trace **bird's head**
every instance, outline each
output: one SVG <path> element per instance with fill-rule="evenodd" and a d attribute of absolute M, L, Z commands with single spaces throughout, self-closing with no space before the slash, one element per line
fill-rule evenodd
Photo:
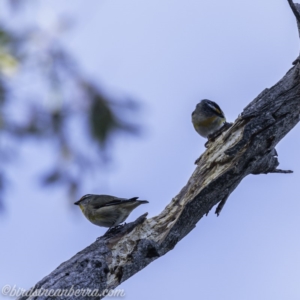
<path fill-rule="evenodd" d="M 82 209 L 92 201 L 96 195 L 90 194 L 86 194 L 73 204 L 80 206 L 79 207 Z"/>

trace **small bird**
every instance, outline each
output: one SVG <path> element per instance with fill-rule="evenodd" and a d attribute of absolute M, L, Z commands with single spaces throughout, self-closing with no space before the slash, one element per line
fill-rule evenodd
<path fill-rule="evenodd" d="M 82 211 L 84 215 L 89 221 L 98 226 L 111 228 L 116 226 L 125 221 L 131 212 L 138 206 L 149 202 L 145 200 L 138 200 L 137 201 L 138 197 L 134 197 L 129 199 L 114 197 L 116 196 L 88 194 L 83 196 L 80 200 L 74 203 L 74 204 L 79 206 Z"/>
<path fill-rule="evenodd" d="M 224 114 L 219 105 L 212 101 L 207 99 L 203 99 L 197 104 L 195 109 L 192 114 L 192 122 L 195 129 L 200 136 L 210 139 L 213 133 L 219 130 L 226 123 L 226 119 Z"/>

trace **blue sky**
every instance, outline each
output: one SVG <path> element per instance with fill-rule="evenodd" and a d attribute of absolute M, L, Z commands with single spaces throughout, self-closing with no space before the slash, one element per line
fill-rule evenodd
<path fill-rule="evenodd" d="M 299 41 L 295 20 L 286 1 L 274 0 L 243 2 L 235 0 L 225 1 L 88 1 L 53 1 L 36 1 L 36 7 L 27 10 L 27 18 L 45 27 L 51 26 L 58 15 L 72 15 L 76 23 L 75 27 L 63 37 L 63 42 L 79 61 L 87 74 L 115 93 L 131 95 L 140 101 L 141 109 L 138 120 L 143 123 L 144 135 L 136 138 L 121 136 L 114 142 L 112 152 L 113 162 L 86 187 L 86 193 L 106 193 L 123 197 L 138 196 L 151 202 L 146 206 L 141 206 L 128 218 L 130 222 L 147 210 L 150 217 L 159 213 L 187 182 L 195 167 L 193 162 L 204 150 L 205 140 L 196 133 L 191 124 L 190 116 L 196 104 L 203 98 L 214 100 L 220 105 L 229 121 L 234 121 L 245 106 L 265 88 L 272 86 L 286 73 L 299 52 Z M 277 147 L 281 168 L 295 170 L 291 175 L 278 174 L 247 176 L 231 195 L 218 219 L 212 212 L 201 220 L 195 229 L 170 252 L 150 265 L 120 286 L 125 290 L 127 299 L 176 299 L 201 297 L 206 300 L 221 299 L 257 299 L 300 299 L 300 284 L 299 195 L 300 165 L 298 156 L 300 128 L 296 126 Z M 6 202 L 7 211 L 0 219 L 1 255 L 0 285 L 9 284 L 28 289 L 52 271 L 60 264 L 94 241 L 106 230 L 92 225 L 67 201 L 62 190 L 42 189 L 34 183 L 41 168 L 49 165 L 52 150 L 41 144 L 38 148 L 32 143 L 21 147 L 22 160 L 9 171 L 15 183 L 8 191 Z"/>

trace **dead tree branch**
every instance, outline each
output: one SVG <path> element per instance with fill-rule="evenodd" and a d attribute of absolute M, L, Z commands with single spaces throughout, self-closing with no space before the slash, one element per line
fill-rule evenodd
<path fill-rule="evenodd" d="M 216 212 L 219 214 L 226 200 L 232 192 L 248 174 L 290 173 L 277 168 L 279 164 L 275 147 L 280 140 L 299 122 L 300 110 L 300 64 L 296 63 L 281 80 L 270 89 L 266 89 L 246 107 L 231 127 L 213 142 L 208 144 L 208 148 L 199 159 L 195 170 L 187 183 L 178 194 L 159 215 L 149 219 L 144 215 L 134 222 L 126 225 L 118 231 L 111 235 L 105 235 L 61 265 L 55 270 L 35 285 L 32 291 L 37 291 L 41 289 L 86 289 L 102 291 L 106 289 L 113 289 L 155 260 L 168 252 L 196 226 L 197 222 L 213 208 L 216 204 L 220 203 Z M 295 15 L 298 20 L 300 9 L 295 13 L 293 3 L 289 1 Z M 104 297 L 83 297 L 79 299 L 100 299 Z M 35 297 L 35 299 L 49 299 L 46 297 Z M 31 299 L 25 296 L 18 299 Z M 66 296 L 59 299 L 67 299 Z"/>
<path fill-rule="evenodd" d="M 300 14 L 298 10 L 298 7 L 296 7 L 300 5 L 298 4 L 293 4 L 295 3 L 291 0 L 288 0 L 288 2 L 298 22 L 300 23 Z"/>

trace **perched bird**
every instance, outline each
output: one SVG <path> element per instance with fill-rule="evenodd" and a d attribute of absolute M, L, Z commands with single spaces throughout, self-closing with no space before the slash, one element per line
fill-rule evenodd
<path fill-rule="evenodd" d="M 138 197 L 128 199 L 120 198 L 114 196 L 106 195 L 102 195 L 88 194 L 83 196 L 80 200 L 74 203 L 75 205 L 79 205 L 83 213 L 88 220 L 94 224 L 99 226 L 111 228 L 118 225 L 126 220 L 126 219 L 132 211 L 134 209 L 141 204 L 150 203 L 145 200 L 138 200 L 137 201 Z"/>
<path fill-rule="evenodd" d="M 205 99 L 196 105 L 196 109 L 192 112 L 192 122 L 195 129 L 200 136 L 210 138 L 211 135 L 217 131 L 226 123 L 226 119 L 223 112 L 219 106 L 219 105 L 214 102 L 210 100 Z"/>

